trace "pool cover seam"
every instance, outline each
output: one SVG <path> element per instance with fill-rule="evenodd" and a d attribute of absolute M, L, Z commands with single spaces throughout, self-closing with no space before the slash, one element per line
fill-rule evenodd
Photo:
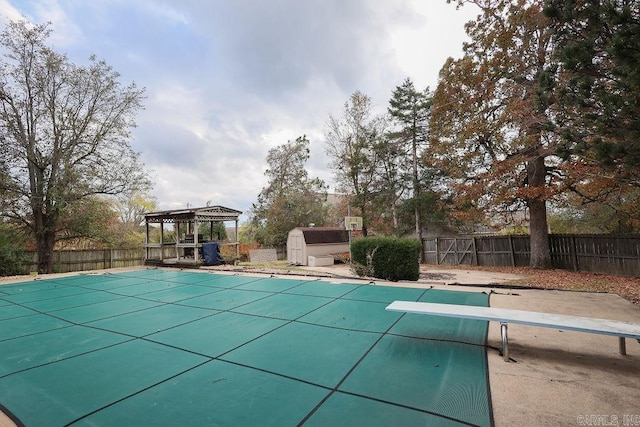
<path fill-rule="evenodd" d="M 211 310 L 216 310 L 220 313 L 225 313 L 240 314 L 276 320 L 282 320 L 288 322 L 281 326 L 294 322 L 303 317 L 335 301 L 340 299 L 345 295 L 360 287 L 362 285 L 359 285 L 351 291 L 337 297 L 311 296 L 309 297 L 320 298 L 325 298 L 329 300 L 326 303 L 309 311 L 302 314 L 294 319 L 277 318 L 277 317 L 234 311 L 239 308 L 268 298 L 275 295 L 289 295 L 288 291 L 304 284 L 313 282 L 316 280 L 309 280 L 287 289 L 280 291 L 266 291 L 244 290 L 248 292 L 263 292 L 268 295 L 258 299 L 246 302 L 230 308 L 225 309 L 207 308 Z M 176 303 L 186 301 L 183 299 L 170 304 L 192 308 L 204 308 L 202 307 L 184 304 L 178 304 Z M 195 322 L 200 319 L 196 319 L 190 322 L 186 322 L 185 324 Z M 164 330 L 171 329 L 178 326 L 174 326 Z M 198 297 L 192 297 L 186 299 L 196 298 Z M 321 327 L 325 325 L 317 325 Z"/>
<path fill-rule="evenodd" d="M 303 314 L 295 319 L 287 321 L 281 325 L 228 350 L 214 357 L 209 355 L 169 344 L 152 340 L 149 336 L 154 334 L 135 338 L 189 353 L 209 359 L 204 362 L 182 372 L 174 375 L 129 395 L 101 407 L 76 419 L 65 425 L 65 427 L 69 426 L 91 415 L 143 392 L 203 365 L 212 361 L 217 361 L 231 364 L 289 379 L 298 382 L 323 388 L 327 390 L 331 390 L 331 388 L 323 385 L 314 383 L 306 380 L 259 368 L 254 366 L 246 365 L 222 358 L 231 352 L 236 350 L 296 321 L 297 319 L 314 311 L 341 298 L 341 297 L 330 298 L 330 301 L 315 309 Z M 225 312 L 230 312 L 234 314 L 256 317 L 255 315 L 243 313 L 237 313 L 230 310 L 225 310 L 213 314 L 209 317 Z M 255 300 L 242 305 L 250 304 Z M 298 285 L 299 286 L 307 282 L 303 282 Z M 272 295 L 270 295 L 259 300 L 264 299 Z M 322 325 L 317 325 L 325 327 L 332 328 Z M 382 336 L 379 332 L 375 333 Z M 87 325 L 81 325 L 90 327 L 92 327 Z M 354 290 L 360 287 L 358 286 Z"/>
<path fill-rule="evenodd" d="M 78 295 L 90 294 L 92 293 L 99 292 L 102 290 L 73 286 L 67 286 L 67 288 L 76 289 L 80 288 L 89 290 L 89 292 L 75 294 L 56 296 L 49 298 L 38 299 L 33 301 L 26 301 L 29 302 L 35 302 L 56 300 L 56 299 L 75 296 Z M 43 290 L 39 291 L 28 292 L 21 294 L 7 294 L 0 296 L 0 300 L 13 304 L 14 302 L 4 298 L 9 297 L 17 295 L 25 295 L 34 294 L 37 292 L 47 292 L 50 290 Z"/>
<path fill-rule="evenodd" d="M 291 289 L 293 289 L 306 283 L 312 282 L 312 280 L 303 281 L 297 285 L 282 291 L 255 290 L 249 289 L 242 289 L 239 287 L 265 279 L 266 278 L 255 278 L 257 279 L 234 286 L 230 287 L 220 287 L 192 284 L 191 285 L 210 288 L 211 287 L 217 288 L 214 291 L 196 296 L 191 296 L 178 300 L 166 303 L 187 307 L 211 309 L 223 312 L 231 309 L 220 309 L 205 307 L 201 307 L 185 304 L 179 304 L 179 303 L 192 299 L 217 293 L 226 290 L 237 290 L 249 292 L 261 292 L 270 295 L 233 307 L 236 308 L 258 301 L 273 295 L 283 293 Z M 145 293 L 138 295 L 127 295 L 130 297 L 148 301 L 156 302 L 156 300 L 148 298 L 144 298 L 144 295 L 148 295 L 155 292 L 160 292 L 157 289 L 156 291 Z M 226 277 L 223 275 L 218 275 L 221 277 Z"/>
<path fill-rule="evenodd" d="M 405 316 L 402 314 L 382 333 L 377 333 L 380 335 L 376 340 L 364 353 L 360 358 L 348 371 L 343 377 L 330 391 L 298 424 L 298 426 L 304 425 L 323 404 L 332 396 L 336 393 L 345 393 L 345 392 L 338 390 L 341 386 L 366 357 L 401 319 Z M 368 396 L 359 395 L 351 393 L 347 393 L 366 398 L 371 400 L 378 401 L 396 406 L 412 409 L 424 413 L 461 422 L 467 425 L 473 425 L 460 420 L 430 411 L 419 408 L 415 408 L 410 406 L 386 401 Z M 418 298 L 419 299 L 429 290 L 424 290 Z"/>
<path fill-rule="evenodd" d="M 348 391 L 342 390 L 335 390 L 335 393 L 349 395 L 366 399 L 386 404 L 416 411 L 421 413 L 425 413 L 431 415 L 441 418 L 447 419 L 468 426 L 479 427 L 479 425 L 466 421 L 446 415 L 438 413 L 424 409 L 412 406 L 383 399 Z M 298 424 L 299 426 L 302 424 Z"/>
<path fill-rule="evenodd" d="M 108 300 L 104 301 L 92 302 L 75 306 L 66 307 L 53 310 L 49 311 L 50 312 L 45 312 L 40 309 L 34 308 L 27 305 L 24 302 L 22 303 L 15 302 L 11 304 L 20 306 L 31 310 L 36 313 L 13 317 L 11 318 L 3 319 L 0 321 L 15 319 L 15 318 L 26 317 L 30 316 L 34 314 L 39 314 L 48 315 L 48 313 L 53 313 L 64 310 L 76 308 L 85 307 L 104 302 L 114 301 L 125 298 L 127 297 L 121 296 L 121 297 Z M 31 302 L 37 302 L 35 301 L 28 301 Z M 101 290 L 97 292 L 102 292 Z"/>
<path fill-rule="evenodd" d="M 370 396 L 366 396 L 339 390 L 339 389 L 344 382 L 366 357 L 378 344 L 382 340 L 384 336 L 391 335 L 395 335 L 388 332 L 406 315 L 403 313 L 382 333 L 377 332 L 380 336 L 361 357 L 349 370 L 337 384 L 330 391 L 298 424 L 298 426 L 304 425 L 313 415 L 330 397 L 336 393 L 345 393 L 397 406 L 415 410 L 424 413 L 452 420 L 467 425 L 474 426 L 474 424 L 441 414 L 419 408 L 415 408 L 407 405 L 390 402 L 380 399 L 375 398 Z M 425 289 L 417 299 L 419 300 L 429 289 Z"/>
<path fill-rule="evenodd" d="M 72 355 L 59 359 L 43 363 L 26 368 L 15 371 L 2 375 L 0 375 L 0 379 L 11 376 L 15 374 L 26 372 L 35 369 L 54 364 L 59 362 L 68 360 L 73 359 L 77 357 L 83 356 L 99 351 L 106 349 L 137 340 L 140 338 L 128 336 L 129 339 L 90 350 L 80 353 Z"/>
<path fill-rule="evenodd" d="M 207 285 L 197 285 L 208 280 L 214 275 L 216 279 L 225 277 L 225 275 L 215 274 L 217 273 L 203 275 L 204 279 L 197 282 L 184 284 L 170 279 L 155 279 L 143 276 L 130 275 L 132 276 L 123 275 L 116 278 L 109 277 L 112 273 L 106 273 L 102 274 L 87 274 L 82 276 L 87 276 L 105 278 L 109 278 L 105 281 L 124 279 L 134 279 L 145 280 L 148 282 L 143 282 L 133 285 L 129 284 L 116 287 L 112 289 L 97 289 L 84 285 L 65 284 L 57 281 L 60 279 L 45 279 L 41 280 L 37 279 L 33 281 L 48 282 L 55 283 L 59 286 L 63 286 L 67 288 L 72 288 L 85 289 L 94 292 L 103 292 L 124 297 L 139 297 L 135 295 L 122 294 L 114 291 L 120 288 L 127 288 L 131 286 L 135 286 L 147 284 L 150 282 L 159 282 L 176 283 L 182 285 L 177 287 L 180 287 L 190 285 L 205 286 Z M 255 280 L 250 281 L 228 288 L 218 288 L 221 289 L 231 289 L 265 279 L 260 277 L 256 277 Z M 50 289 L 41 289 L 29 292 L 29 293 L 33 293 L 42 291 L 46 292 Z M 62 297 L 47 298 L 41 301 L 65 297 L 61 296 Z M 157 292 L 157 290 L 141 294 L 142 295 Z M 7 294 L 7 296 L 16 295 L 14 294 Z M 94 285 L 101 282 L 91 283 Z M 33 282 L 24 282 L 30 284 Z"/>
<path fill-rule="evenodd" d="M 463 341 L 450 339 L 440 338 L 436 338 L 422 337 L 400 334 L 390 332 L 386 335 L 419 340 L 431 341 L 451 343 L 487 348 L 488 347 L 486 344 Z"/>
<path fill-rule="evenodd" d="M 204 361 L 178 373 L 174 374 L 155 383 L 145 387 L 135 392 L 102 406 L 102 407 L 93 410 L 71 421 L 64 425 L 64 427 L 68 427 L 94 414 L 119 403 L 134 396 L 144 392 L 184 374 L 211 362 L 214 359 L 208 358 L 210 359 Z"/>
<path fill-rule="evenodd" d="M 153 343 L 207 358 L 207 360 L 186 370 L 171 376 L 117 400 L 79 417 L 64 426 L 67 427 L 79 421 L 100 411 L 116 404 L 159 385 L 212 361 L 218 361 L 228 363 L 263 372 L 275 375 L 311 385 L 317 386 L 326 389 L 331 389 L 325 386 L 301 379 L 266 370 L 252 366 L 246 365 L 220 358 L 227 354 L 273 332 L 295 321 L 294 319 L 286 322 L 281 325 L 247 341 L 214 357 L 209 355 L 190 350 L 180 347 L 156 341 L 146 337 L 136 337 L 138 339 Z M 248 316 L 253 316 L 253 315 L 241 313 L 233 313 Z M 212 315 L 217 315 L 218 313 Z"/>

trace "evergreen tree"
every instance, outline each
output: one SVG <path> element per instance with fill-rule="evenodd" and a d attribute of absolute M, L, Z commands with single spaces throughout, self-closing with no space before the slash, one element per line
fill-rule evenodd
<path fill-rule="evenodd" d="M 423 163 L 421 159 L 427 143 L 429 114 L 431 105 L 431 95 L 428 88 L 422 92 L 415 89 L 413 82 L 408 77 L 401 85 L 396 87 L 389 102 L 388 112 L 397 126 L 397 130 L 391 133 L 391 137 L 406 161 L 401 164 L 410 165 L 404 172 L 406 178 L 405 182 L 410 183 L 411 198 L 410 202 L 413 206 L 415 219 L 415 233 L 421 241 L 424 227 L 423 219 L 423 212 L 426 208 L 422 195 L 426 183 L 422 178 L 426 176 Z"/>
<path fill-rule="evenodd" d="M 640 3 L 636 0 L 546 0 L 545 13 L 550 19 L 556 40 L 554 54 L 560 65 L 559 74 L 565 82 L 558 97 L 558 120 L 565 143 L 557 152 L 565 158 L 574 155 L 580 155 L 587 166 L 595 165 L 603 169 L 606 174 L 624 185 L 640 186 Z"/>

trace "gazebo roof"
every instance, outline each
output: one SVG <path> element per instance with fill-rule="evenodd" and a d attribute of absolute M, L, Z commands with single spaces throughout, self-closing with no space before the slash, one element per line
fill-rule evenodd
<path fill-rule="evenodd" d="M 230 221 L 237 220 L 242 211 L 237 210 L 221 206 L 205 206 L 207 207 L 191 208 L 152 212 L 145 215 L 145 221 L 148 223 L 170 223 L 190 221 L 206 222 L 209 221 Z"/>

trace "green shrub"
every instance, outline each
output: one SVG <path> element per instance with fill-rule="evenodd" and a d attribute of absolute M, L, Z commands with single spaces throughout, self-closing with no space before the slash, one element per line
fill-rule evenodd
<path fill-rule="evenodd" d="M 16 232 L 4 224 L 0 224 L 0 276 L 4 276 L 24 274 L 25 254 Z"/>
<path fill-rule="evenodd" d="M 351 245 L 352 265 L 354 272 L 360 276 L 369 276 L 392 281 L 405 280 L 419 280 L 419 263 L 421 246 L 419 240 L 387 237 L 369 237 L 354 240 Z"/>

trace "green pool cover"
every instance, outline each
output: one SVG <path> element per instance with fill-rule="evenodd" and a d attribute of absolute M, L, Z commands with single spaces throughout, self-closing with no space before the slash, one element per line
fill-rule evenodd
<path fill-rule="evenodd" d="M 493 426 L 485 349 L 487 322 L 388 312 L 383 308 L 395 299 L 488 306 L 488 294 L 461 292 L 273 278 L 150 269 L 114 274 L 91 274 L 32 281 L 0 286 L 0 404 L 18 424 L 29 426 L 139 425 L 160 426 L 252 426 L 263 425 L 286 426 L 425 425 L 432 426 Z"/>

